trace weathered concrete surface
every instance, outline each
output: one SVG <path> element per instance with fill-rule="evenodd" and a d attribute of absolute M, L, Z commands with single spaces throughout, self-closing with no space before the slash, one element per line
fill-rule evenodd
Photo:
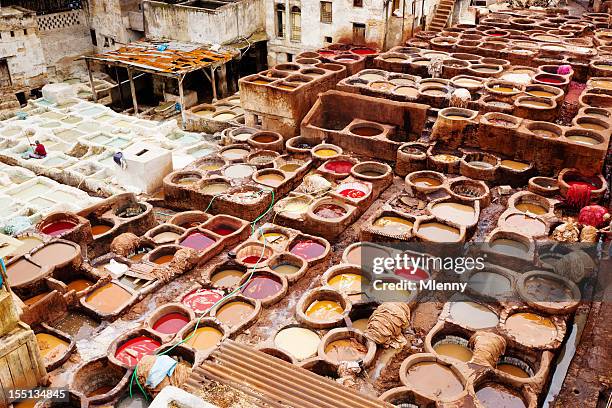
<path fill-rule="evenodd" d="M 156 1 L 143 1 L 143 9 L 145 25 L 145 33 L 148 38 L 165 38 L 183 41 L 189 41 L 205 43 L 216 43 L 221 44 L 238 40 L 243 37 L 248 37 L 255 32 L 264 30 L 264 0 L 242 0 L 234 3 L 228 3 L 215 9 L 182 5 L 172 5 Z"/>

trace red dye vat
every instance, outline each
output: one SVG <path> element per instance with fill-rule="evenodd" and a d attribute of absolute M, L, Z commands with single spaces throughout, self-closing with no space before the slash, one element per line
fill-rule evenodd
<path fill-rule="evenodd" d="M 290 252 L 302 258 L 307 260 L 315 258 L 321 256 L 325 251 L 325 246 L 318 242 L 314 240 L 308 239 L 300 240 L 290 247 Z"/>
<path fill-rule="evenodd" d="M 590 183 L 581 181 L 571 181 L 567 183 L 570 187 L 575 187 L 586 188 L 592 191 L 597 189 L 598 188 Z"/>
<path fill-rule="evenodd" d="M 219 225 L 212 229 L 212 231 L 219 235 L 220 235 L 224 236 L 229 235 L 236 231 L 236 229 L 230 226 L 226 225 Z"/>
<path fill-rule="evenodd" d="M 282 282 L 277 278 L 270 275 L 256 275 L 250 280 L 242 291 L 243 294 L 248 297 L 254 299 L 264 299 L 276 294 L 282 290 Z"/>
<path fill-rule="evenodd" d="M 424 269 L 412 267 L 397 269 L 393 272 L 397 275 L 409 280 L 419 281 L 421 280 L 425 280 L 429 279 L 429 274 Z"/>
<path fill-rule="evenodd" d="M 203 250 L 209 247 L 216 242 L 214 239 L 200 232 L 193 232 L 186 237 L 180 244 L 183 246 L 191 248 L 198 250 Z"/>
<path fill-rule="evenodd" d="M 346 160 L 336 160 L 328 162 L 324 165 L 324 168 L 335 173 L 345 174 L 350 173 L 351 170 L 354 165 L 355 164 L 351 162 Z"/>
<path fill-rule="evenodd" d="M 536 79 L 542 82 L 552 84 L 560 84 L 564 82 L 563 80 L 554 77 L 548 76 L 537 76 Z"/>
<path fill-rule="evenodd" d="M 41 231 L 45 234 L 52 236 L 58 236 L 62 234 L 71 230 L 76 227 L 76 223 L 65 221 L 58 221 L 50 224 L 44 227 Z"/>
<path fill-rule="evenodd" d="M 324 218 L 338 218 L 343 216 L 346 212 L 344 208 L 340 206 L 333 204 L 322 204 L 315 209 L 314 213 L 318 216 Z"/>
<path fill-rule="evenodd" d="M 198 289 L 188 294 L 182 299 L 182 303 L 197 313 L 204 313 L 209 309 L 223 297 L 222 293 L 218 291 L 209 289 Z"/>
<path fill-rule="evenodd" d="M 363 197 L 367 194 L 361 190 L 350 188 L 342 190 L 338 193 L 345 197 L 352 198 L 359 198 Z"/>
<path fill-rule="evenodd" d="M 319 55 L 324 56 L 328 56 L 335 55 L 335 52 L 330 50 L 320 50 L 318 51 Z"/>
<path fill-rule="evenodd" d="M 351 49 L 352 52 L 359 55 L 368 55 L 375 54 L 378 52 L 377 51 L 371 48 L 363 47 L 359 48 L 355 48 Z"/>
<path fill-rule="evenodd" d="M 263 261 L 267 260 L 267 257 L 258 255 L 250 255 L 252 256 L 248 256 L 242 259 L 242 262 L 249 264 L 256 264 L 260 262 L 265 262 Z"/>
<path fill-rule="evenodd" d="M 160 333 L 167 334 L 175 334 L 189 322 L 189 318 L 181 313 L 172 312 L 174 313 L 169 313 L 163 316 L 153 325 L 153 329 Z"/>
<path fill-rule="evenodd" d="M 500 37 L 504 35 L 503 33 L 491 33 L 487 35 L 495 37 Z"/>
<path fill-rule="evenodd" d="M 140 336 L 127 341 L 122 344 L 115 353 L 115 357 L 120 361 L 130 367 L 134 367 L 144 356 L 153 354 L 154 351 L 161 346 L 161 343 L 146 336 Z"/>

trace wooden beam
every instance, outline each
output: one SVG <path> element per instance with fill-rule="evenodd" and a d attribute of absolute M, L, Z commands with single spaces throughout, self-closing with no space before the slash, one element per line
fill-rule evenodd
<path fill-rule="evenodd" d="M 89 59 L 86 59 L 86 65 L 87 67 L 90 84 L 91 89 L 93 97 L 93 101 L 97 103 L 97 92 L 96 92 L 92 73 Z"/>
<path fill-rule="evenodd" d="M 217 100 L 217 94 L 215 76 L 215 69 L 212 65 L 210 69 L 211 71 L 211 80 L 213 95 L 213 102 L 216 102 Z"/>
<path fill-rule="evenodd" d="M 134 83 L 131 69 L 128 69 L 128 77 L 129 79 L 132 98 L 135 116 L 139 118 L 137 99 L 136 95 L 136 91 Z"/>
<path fill-rule="evenodd" d="M 185 110 L 186 110 L 184 98 L 183 79 L 184 81 L 185 76 L 182 76 L 178 78 L 179 93 L 180 103 L 181 112 L 182 124 L 182 129 L 185 130 L 186 126 L 186 117 Z"/>
<path fill-rule="evenodd" d="M 125 109 L 124 102 L 124 100 L 122 88 L 122 82 L 120 78 L 117 66 L 114 66 L 114 68 L 116 79 L 118 84 L 120 100 L 120 104 L 122 109 Z"/>

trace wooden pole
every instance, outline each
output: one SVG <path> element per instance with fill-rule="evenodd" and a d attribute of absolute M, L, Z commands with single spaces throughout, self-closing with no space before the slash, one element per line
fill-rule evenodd
<path fill-rule="evenodd" d="M 211 71 L 211 79 L 213 95 L 213 102 L 216 102 L 217 100 L 216 79 L 215 81 L 215 70 L 213 66 L 212 65 L 210 69 Z"/>
<path fill-rule="evenodd" d="M 135 116 L 139 118 L 137 99 L 136 95 L 136 91 L 131 70 L 128 67 L 128 77 L 129 79 L 132 98 Z"/>
<path fill-rule="evenodd" d="M 92 73 L 91 68 L 91 64 L 89 59 L 85 59 L 88 72 L 89 80 L 94 102 L 97 103 L 98 99 L 97 96 L 97 92 L 96 92 Z"/>
<path fill-rule="evenodd" d="M 181 111 L 182 125 L 182 129 L 185 130 L 186 126 L 186 116 L 185 111 L 186 109 L 184 99 L 183 79 L 184 81 L 185 76 L 183 75 L 178 78 L 179 94 Z"/>
<path fill-rule="evenodd" d="M 118 83 L 120 100 L 120 104 L 122 109 L 125 109 L 124 102 L 124 100 L 122 88 L 122 83 L 118 70 L 116 65 L 114 68 L 116 79 Z"/>

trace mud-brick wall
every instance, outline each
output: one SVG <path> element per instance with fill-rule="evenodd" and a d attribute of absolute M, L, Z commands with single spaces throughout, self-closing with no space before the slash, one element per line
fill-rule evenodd
<path fill-rule="evenodd" d="M 84 71 L 84 62 L 76 62 L 74 59 L 82 55 L 93 52 L 93 46 L 87 22 L 86 16 L 83 10 L 74 10 L 70 11 L 37 16 L 38 31 L 47 65 L 49 76 L 55 76 L 61 79 L 75 75 L 78 70 Z"/>
<path fill-rule="evenodd" d="M 46 83 L 46 65 L 42 46 L 38 34 L 37 25 L 34 13 L 9 7 L 0 17 L 0 60 L 6 60 L 13 88 L 17 91 L 41 87 Z"/>
<path fill-rule="evenodd" d="M 256 32 L 264 30 L 264 10 L 263 6 L 264 0 L 242 0 L 224 5 L 216 9 L 209 9 L 179 5 L 172 5 L 155 1 L 143 1 L 145 35 L 149 38 L 158 38 L 206 43 L 214 43 L 221 44 L 235 41 L 242 37 L 247 37 Z"/>
<path fill-rule="evenodd" d="M 132 27 L 130 22 L 135 20 L 133 16 L 130 20 L 130 14 L 139 11 L 140 4 L 140 0 L 88 0 L 88 15 L 90 28 L 94 31 L 97 41 L 96 52 L 104 52 L 116 49 L 121 46 L 140 39 L 143 37 L 143 33 L 137 30 L 141 27 Z"/>

